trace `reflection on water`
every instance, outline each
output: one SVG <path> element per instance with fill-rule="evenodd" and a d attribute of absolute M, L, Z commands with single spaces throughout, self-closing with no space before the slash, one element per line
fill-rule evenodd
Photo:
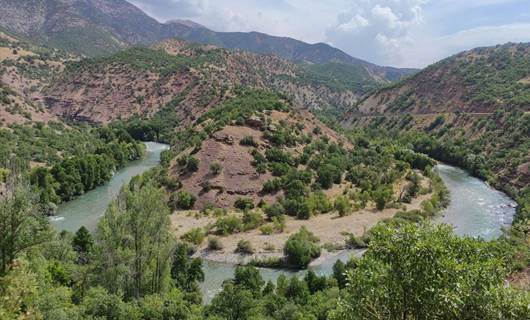
<path fill-rule="evenodd" d="M 453 225 L 455 229 L 455 233 L 462 236 L 480 237 L 489 240 L 499 237 L 502 233 L 502 228 L 511 226 L 516 210 L 516 203 L 505 194 L 491 187 L 479 179 L 471 176 L 463 170 L 443 164 L 439 164 L 436 168 L 437 171 L 450 191 L 450 196 L 451 202 L 448 207 L 437 220 L 441 222 Z"/>
<path fill-rule="evenodd" d="M 51 223 L 59 230 L 67 230 L 73 232 L 77 231 L 82 225 L 91 231 L 95 230 L 98 221 L 105 212 L 109 204 L 118 193 L 122 186 L 130 181 L 133 177 L 142 173 L 154 167 L 159 163 L 160 153 L 164 150 L 168 149 L 168 145 L 152 142 L 146 142 L 146 154 L 142 159 L 131 162 L 124 168 L 118 171 L 111 179 L 108 183 L 98 187 L 71 201 L 60 205 L 58 209 L 57 215 L 50 218 Z"/>

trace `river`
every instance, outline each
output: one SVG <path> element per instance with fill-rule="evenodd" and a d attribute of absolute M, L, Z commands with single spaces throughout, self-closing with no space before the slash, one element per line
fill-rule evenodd
<path fill-rule="evenodd" d="M 435 221 L 454 225 L 456 234 L 464 236 L 481 237 L 485 239 L 492 239 L 501 235 L 503 227 L 511 225 L 515 212 L 515 202 L 505 194 L 492 188 L 482 181 L 469 175 L 463 170 L 443 164 L 439 164 L 436 169 L 450 191 L 452 201 L 448 207 Z M 127 183 L 134 176 L 142 173 L 157 165 L 159 161 L 161 151 L 165 150 L 169 147 L 163 144 L 147 142 L 145 158 L 132 162 L 116 173 L 108 183 L 89 192 L 72 201 L 59 206 L 58 213 L 52 220 L 57 229 L 75 232 L 79 227 L 84 226 L 93 232 L 96 228 L 98 220 L 104 213 L 108 205 L 117 194 L 123 184 Z M 223 281 L 233 277 L 234 265 L 208 261 L 204 261 L 205 281 L 200 285 L 207 303 L 220 289 Z M 360 256 L 363 252 L 359 250 L 349 251 L 345 250 L 331 254 L 325 259 L 321 259 L 311 265 L 310 269 L 321 275 L 329 275 L 332 271 L 333 264 L 338 260 L 347 261 L 351 255 Z M 261 268 L 261 274 L 265 280 L 275 280 L 280 274 L 304 276 L 305 271 L 296 272 Z"/>
<path fill-rule="evenodd" d="M 511 226 L 516 210 L 516 205 L 515 201 L 502 192 L 491 187 L 481 180 L 471 176 L 464 170 L 444 164 L 438 164 L 436 169 L 442 179 L 450 192 L 450 203 L 447 209 L 435 220 L 454 226 L 455 233 L 462 236 L 480 237 L 487 240 L 498 238 L 502 233 L 503 228 Z"/>
<path fill-rule="evenodd" d="M 57 229 L 75 232 L 82 226 L 84 226 L 91 231 L 95 230 L 100 217 L 102 217 L 111 201 L 118 193 L 123 185 L 129 182 L 133 177 L 142 173 L 158 165 L 161 151 L 169 149 L 167 145 L 153 142 L 146 142 L 146 153 L 142 159 L 136 160 L 129 163 L 115 174 L 108 183 L 98 187 L 71 201 L 61 204 L 58 208 L 57 214 L 51 218 L 51 222 Z"/>

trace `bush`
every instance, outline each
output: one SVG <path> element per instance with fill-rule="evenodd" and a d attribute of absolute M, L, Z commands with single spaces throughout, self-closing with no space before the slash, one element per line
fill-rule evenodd
<path fill-rule="evenodd" d="M 193 195 L 187 192 L 182 191 L 178 193 L 175 205 L 176 205 L 176 208 L 181 208 L 179 209 L 187 210 L 192 209 L 196 201 L 196 197 Z"/>
<path fill-rule="evenodd" d="M 392 194 L 391 190 L 379 188 L 375 191 L 374 191 L 372 195 L 373 199 L 376 204 L 376 209 L 380 211 L 386 208 L 387 203 L 391 200 L 392 196 Z"/>
<path fill-rule="evenodd" d="M 270 235 L 274 232 L 274 228 L 271 224 L 267 224 L 260 227 L 260 230 L 263 235 Z"/>
<path fill-rule="evenodd" d="M 183 235 L 182 234 L 181 239 L 196 245 L 200 245 L 204 240 L 206 235 L 205 234 L 204 230 L 201 228 L 194 228 L 189 231 Z"/>
<path fill-rule="evenodd" d="M 218 175 L 220 174 L 222 170 L 222 165 L 216 162 L 212 164 L 211 163 L 210 169 L 210 173 L 213 175 Z"/>
<path fill-rule="evenodd" d="M 273 216 L 272 221 L 273 225 L 276 232 L 280 233 L 284 231 L 286 223 L 285 220 L 285 216 L 283 215 L 280 216 L 274 217 Z"/>
<path fill-rule="evenodd" d="M 218 238 L 214 237 L 209 237 L 208 240 L 208 249 L 211 250 L 215 251 L 220 250 L 224 247 L 223 246 L 221 242 Z"/>
<path fill-rule="evenodd" d="M 217 234 L 223 235 L 227 235 L 243 231 L 243 224 L 242 220 L 238 217 L 234 215 L 230 215 L 230 216 L 221 217 L 216 221 L 215 226 L 215 227 Z"/>
<path fill-rule="evenodd" d="M 319 240 L 310 232 L 303 226 L 298 233 L 291 235 L 285 244 L 284 249 L 284 254 L 286 255 L 288 264 L 293 267 L 298 268 L 307 268 L 312 259 L 314 259 L 320 256 L 321 250 L 317 243 Z"/>
<path fill-rule="evenodd" d="M 342 196 L 339 196 L 335 201 L 334 205 L 335 209 L 339 214 L 339 216 L 343 217 L 349 213 L 351 209 L 351 205 L 349 201 L 346 197 Z"/>
<path fill-rule="evenodd" d="M 269 180 L 264 183 L 262 190 L 262 192 L 269 194 L 275 193 L 281 190 L 283 186 L 283 184 L 282 179 L 276 178 L 275 179 Z"/>
<path fill-rule="evenodd" d="M 236 252 L 244 254 L 252 254 L 254 253 L 254 249 L 250 241 L 246 240 L 240 240 L 237 245 Z"/>
<path fill-rule="evenodd" d="M 252 230 L 257 228 L 263 224 L 264 223 L 264 219 L 263 215 L 259 212 L 251 212 L 249 211 L 244 213 L 242 221 L 244 226 L 244 230 Z"/>
<path fill-rule="evenodd" d="M 351 249 L 358 249 L 367 248 L 368 246 L 364 241 L 362 238 L 359 238 L 352 234 L 350 234 L 346 241 L 346 246 Z"/>
<path fill-rule="evenodd" d="M 240 140 L 240 145 L 247 146 L 251 146 L 256 147 L 257 145 L 257 144 L 252 136 L 246 136 Z"/>
<path fill-rule="evenodd" d="M 285 213 L 285 208 L 279 203 L 274 203 L 274 204 L 267 206 L 264 211 L 268 219 L 272 221 L 272 219 L 276 217 L 283 216 Z"/>
<path fill-rule="evenodd" d="M 198 171 L 199 167 L 199 160 L 196 158 L 191 156 L 187 158 L 187 160 L 186 169 L 190 172 L 194 172 Z"/>
<path fill-rule="evenodd" d="M 254 208 L 254 204 L 252 199 L 248 198 L 239 198 L 235 201 L 234 206 L 236 208 L 242 210 L 249 210 Z"/>

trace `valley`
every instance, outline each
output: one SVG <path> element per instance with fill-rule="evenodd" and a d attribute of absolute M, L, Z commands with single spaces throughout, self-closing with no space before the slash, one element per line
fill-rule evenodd
<path fill-rule="evenodd" d="M 211 320 L 282 319 L 527 319 L 530 313 L 530 46 L 523 42 L 472 49 L 446 58 L 421 70 L 381 66 L 361 60 L 327 44 L 315 44 L 254 32 L 217 32 L 188 20 L 158 21 L 125 0 L 0 0 L 0 319 L 206 319 Z"/>

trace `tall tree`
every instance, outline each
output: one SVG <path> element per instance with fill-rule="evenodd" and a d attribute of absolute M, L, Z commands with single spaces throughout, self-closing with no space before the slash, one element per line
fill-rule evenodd
<path fill-rule="evenodd" d="M 151 293 L 159 293 L 164 290 L 169 282 L 171 259 L 174 240 L 170 232 L 169 211 L 162 191 L 151 185 L 147 185 L 141 188 L 133 185 L 123 189 L 117 200 L 112 203 L 99 224 L 96 236 L 96 254 L 99 258 L 98 265 L 101 285 L 105 287 L 112 293 L 123 292 L 125 296 L 138 298 Z"/>
<path fill-rule="evenodd" d="M 38 195 L 33 193 L 28 182 L 20 179 L 16 173 L 12 173 L 7 179 L 5 196 L 0 196 L 0 277 L 6 274 L 12 261 L 21 253 L 30 248 L 49 240 L 51 236 L 51 229 L 47 220 L 39 211 L 39 202 Z"/>

